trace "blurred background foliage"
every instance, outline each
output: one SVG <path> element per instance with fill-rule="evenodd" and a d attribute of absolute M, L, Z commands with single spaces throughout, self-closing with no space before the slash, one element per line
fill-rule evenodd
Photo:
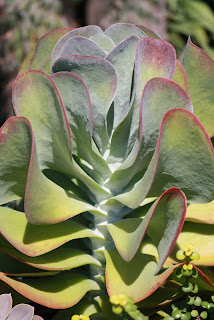
<path fill-rule="evenodd" d="M 104 30 L 110 25 L 117 22 L 129 22 L 137 24 L 143 24 L 149 27 L 155 31 L 164 39 L 166 39 L 173 44 L 179 55 L 186 42 L 189 34 L 193 42 L 201 47 L 214 59 L 214 0 L 53 0 L 0 0 L 0 103 L 0 125 L 4 122 L 7 117 L 12 115 L 11 100 L 11 88 L 21 63 L 29 51 L 33 48 L 40 37 L 47 32 L 56 28 L 67 27 L 76 27 L 88 24 L 93 24 L 100 25 Z"/>

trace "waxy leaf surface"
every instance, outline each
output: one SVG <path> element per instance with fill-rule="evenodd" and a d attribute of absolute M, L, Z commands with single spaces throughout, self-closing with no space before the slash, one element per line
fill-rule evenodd
<path fill-rule="evenodd" d="M 115 44 L 111 38 L 106 35 L 102 34 L 99 35 L 93 35 L 93 36 L 89 38 L 107 53 L 106 54 L 110 52 L 115 46 Z"/>
<path fill-rule="evenodd" d="M 76 75 L 70 72 L 59 72 L 52 75 L 52 78 L 56 84 L 62 98 L 65 108 L 69 124 L 71 129 L 72 139 L 72 151 L 78 155 L 85 160 L 93 166 L 99 174 L 108 175 L 110 171 L 104 160 L 98 154 L 93 151 L 91 144 L 92 135 L 93 127 L 93 119 L 91 103 L 89 94 L 87 88 L 82 80 Z"/>
<path fill-rule="evenodd" d="M 100 263 L 94 258 L 90 255 L 85 253 L 86 252 L 71 247 L 63 246 L 60 247 L 47 253 L 37 257 L 32 257 L 28 256 L 17 250 L 12 246 L 2 237 L 0 239 L 0 248 L 9 254 L 13 257 L 19 260 L 36 268 L 47 270 L 68 270 L 79 267 L 83 265 L 90 264 L 94 264 L 100 266 Z"/>
<path fill-rule="evenodd" d="M 109 140 L 107 129 L 107 125 L 106 121 L 107 113 L 115 96 L 117 90 L 118 82 L 117 72 L 111 63 L 104 59 L 96 57 L 78 56 L 65 56 L 60 58 L 55 61 L 52 67 L 52 72 L 55 73 L 62 71 L 67 71 L 72 72 L 76 74 L 83 80 L 86 85 L 88 89 L 91 100 L 92 105 L 93 117 L 93 135 L 96 142 L 102 154 L 108 146 Z"/>
<path fill-rule="evenodd" d="M 186 219 L 191 221 L 196 222 L 211 224 L 214 224 L 214 201 L 209 202 L 211 203 L 195 204 L 190 204 L 187 209 Z"/>
<path fill-rule="evenodd" d="M 125 219 L 108 226 L 109 231 L 122 258 L 126 261 L 130 261 L 135 255 L 146 232 L 148 233 L 157 246 L 159 255 L 159 260 L 156 272 L 157 274 L 169 255 L 183 226 L 186 210 L 186 202 L 184 194 L 178 189 L 172 188 L 165 192 L 152 206 L 143 219 L 133 218 Z"/>
<path fill-rule="evenodd" d="M 214 135 L 214 97 L 213 93 L 214 89 L 214 61 L 202 50 L 192 43 L 190 39 L 189 39 L 185 48 L 180 58 L 180 61 L 184 68 L 187 74 L 188 80 L 188 85 L 190 97 L 193 103 L 194 109 L 194 114 L 197 116 L 204 126 L 210 137 Z"/>
<path fill-rule="evenodd" d="M 154 276 L 157 265 L 154 258 L 151 256 L 138 253 L 135 256 L 130 262 L 125 262 L 116 250 L 110 250 L 105 253 L 106 259 L 106 281 L 108 294 L 111 296 L 116 295 L 123 293 L 133 298 L 135 302 L 140 301 L 144 299 L 160 287 L 163 282 L 167 279 L 176 267 L 176 265 L 169 268 L 159 275 Z"/>
<path fill-rule="evenodd" d="M 72 30 L 59 39 L 52 52 L 51 57 L 51 64 L 53 64 L 56 59 L 60 56 L 60 53 L 64 44 L 65 44 L 67 40 L 73 37 L 79 36 L 83 36 L 87 38 L 89 38 L 94 35 L 104 34 L 101 28 L 97 26 L 91 25 L 89 26 L 81 27 L 74 30 Z"/>
<path fill-rule="evenodd" d="M 91 40 L 87 38 L 80 36 L 76 37 L 73 37 L 67 40 L 65 44 L 63 46 L 60 53 L 60 57 L 68 55 L 81 55 L 99 57 L 103 58 L 107 55 L 106 54 L 100 47 Z"/>
<path fill-rule="evenodd" d="M 143 200 L 148 192 L 148 197 L 152 197 L 159 196 L 161 192 L 173 186 L 181 189 L 185 194 L 189 202 L 208 202 L 213 200 L 214 163 L 214 154 L 211 142 L 199 120 L 191 113 L 184 109 L 174 109 L 167 112 L 162 121 L 158 141 L 155 152 L 153 156 L 146 172 L 142 179 L 137 182 L 131 190 L 115 197 L 115 199 L 132 208 L 137 207 Z M 149 189 L 152 182 L 152 186 L 149 192 Z"/>
<path fill-rule="evenodd" d="M 54 249 L 59 247 L 65 243 L 71 240 L 76 239 L 87 237 L 96 237 L 92 230 L 88 229 L 82 225 L 77 223 L 70 220 L 65 221 L 57 224 L 51 225 L 41 225 L 39 226 L 30 224 L 27 220 L 24 213 L 17 211 L 4 207 L 0 207 L 0 231 L 3 236 L 18 250 L 25 254 L 33 257 L 41 255 L 46 253 Z"/>
<path fill-rule="evenodd" d="M 31 130 L 29 124 L 27 120 L 23 118 L 13 117 L 7 120 L 0 130 L 0 205 L 16 199 L 23 198 L 25 193 L 25 188 L 30 160 L 31 155 L 32 141 Z"/>
<path fill-rule="evenodd" d="M 137 27 L 131 24 L 125 23 L 116 23 L 105 30 L 104 34 L 108 36 L 113 40 L 116 45 L 128 37 L 134 35 L 139 37 L 140 38 L 146 37 L 146 34 Z"/>
<path fill-rule="evenodd" d="M 70 271 L 66 271 L 51 277 L 45 277 L 41 280 L 36 278 L 32 279 L 26 279 L 21 282 L 11 278 L 0 272 L 0 279 L 9 285 L 24 296 L 30 299 L 35 302 L 43 305 L 49 308 L 60 309 L 68 308 L 77 303 L 88 291 L 93 290 L 99 290 L 99 286 L 95 281 L 88 279 L 84 276 L 80 274 Z"/>

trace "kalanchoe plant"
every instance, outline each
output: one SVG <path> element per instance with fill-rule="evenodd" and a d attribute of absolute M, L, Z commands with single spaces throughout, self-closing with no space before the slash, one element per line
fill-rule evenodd
<path fill-rule="evenodd" d="M 22 304 L 18 304 L 12 308 L 12 299 L 11 294 L 1 294 L 0 297 L 0 319 L 3 320 L 44 320 L 40 316 L 34 315 L 34 308 L 31 306 L 26 304 L 20 303 Z"/>
<path fill-rule="evenodd" d="M 2 254 L 0 279 L 29 299 L 53 309 L 75 308 L 69 311 L 69 317 L 76 314 L 109 319 L 114 319 L 107 296 L 125 294 L 138 303 L 153 294 L 180 264 L 171 264 L 177 260 L 172 250 L 178 238 L 175 250 L 189 242 L 193 234 L 198 233 L 195 249 L 201 253 L 202 265 L 212 265 L 212 248 L 209 244 L 213 241 L 213 214 L 209 214 L 213 207 L 214 191 L 214 152 L 210 138 L 214 133 L 214 97 L 213 93 L 214 63 L 206 54 L 189 41 L 179 62 L 173 47 L 146 27 L 123 24 L 115 24 L 103 32 L 98 26 L 90 26 L 72 30 L 64 29 L 55 30 L 42 37 L 35 48 L 24 61 L 13 87 L 13 100 L 16 116 L 9 119 L 1 129 L 0 144 L 0 233 L 0 247 Z M 213 288 L 212 283 L 205 280 L 205 289 Z M 188 220 L 181 233 L 187 211 Z"/>

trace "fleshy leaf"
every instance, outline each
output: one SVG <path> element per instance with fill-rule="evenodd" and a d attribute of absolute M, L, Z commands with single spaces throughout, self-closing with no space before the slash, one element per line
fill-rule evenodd
<path fill-rule="evenodd" d="M 32 70 L 21 74 L 15 81 L 13 89 L 13 98 L 14 108 L 17 115 L 26 117 L 31 122 L 36 140 L 39 159 L 41 164 L 42 168 L 49 167 L 56 170 L 68 166 L 71 162 L 71 140 L 69 127 L 62 101 L 56 86 L 51 78 L 41 71 Z"/>
<path fill-rule="evenodd" d="M 30 299 L 35 302 L 43 305 L 47 307 L 57 309 L 61 309 L 68 308 L 77 303 L 88 291 L 93 290 L 99 290 L 98 284 L 94 281 L 86 278 L 84 275 L 72 272 L 73 271 L 66 271 L 51 277 L 44 277 L 42 280 L 38 278 L 29 279 L 25 279 L 21 282 L 17 280 L 11 278 L 0 272 L 0 279 L 9 285 L 24 296 Z"/>
<path fill-rule="evenodd" d="M 141 30 L 145 33 L 147 37 L 150 37 L 156 39 L 161 39 L 161 37 L 155 32 L 149 28 L 145 26 L 137 24 L 135 26 Z"/>
<path fill-rule="evenodd" d="M 159 130 L 162 119 L 166 112 L 173 108 L 183 108 L 192 111 L 192 104 L 189 97 L 182 87 L 173 81 L 166 78 L 153 78 L 146 83 L 142 96 L 140 110 L 141 124 L 140 144 L 136 151 L 136 155 L 133 155 L 133 159 L 131 159 L 131 154 L 111 177 L 107 185 L 107 186 L 120 189 L 125 185 L 139 172 L 141 172 L 146 169 L 151 159 L 155 149 L 158 138 Z"/>
<path fill-rule="evenodd" d="M 0 205 L 16 199 L 23 198 L 25 193 L 25 188 L 27 177 L 32 145 L 31 144 L 31 131 L 26 119 L 15 117 L 10 117 L 1 128 L 0 135 Z"/>
<path fill-rule="evenodd" d="M 9 316 L 7 319 L 8 320 L 32 320 L 33 318 L 34 312 L 34 308 L 32 306 L 25 304 L 19 304 L 13 307 Z"/>
<path fill-rule="evenodd" d="M 54 62 L 60 55 L 61 50 L 63 46 L 66 42 L 69 39 L 73 37 L 79 36 L 83 36 L 87 38 L 89 38 L 94 35 L 104 34 L 101 28 L 97 26 L 91 25 L 89 26 L 81 27 L 76 29 L 69 32 L 65 35 L 59 39 L 52 52 L 51 57 L 51 61 L 53 65 Z"/>
<path fill-rule="evenodd" d="M 42 64 L 49 58 L 50 58 L 52 51 L 55 45 L 59 40 L 59 39 L 67 33 L 73 29 L 70 28 L 63 28 L 59 29 L 53 30 L 47 33 L 42 37 L 40 39 L 37 44 L 33 55 L 29 63 L 29 69 L 35 69 L 39 70 Z M 50 74 L 50 70 L 49 68 L 49 72 Z"/>
<path fill-rule="evenodd" d="M 12 306 L 12 299 L 11 294 L 1 294 L 0 297 L 0 319 L 2 320 L 6 320 L 11 310 Z"/>
<path fill-rule="evenodd" d="M 103 154 L 108 146 L 109 140 L 106 121 L 107 113 L 115 96 L 117 90 L 118 82 L 117 73 L 114 67 L 107 60 L 100 58 L 96 57 L 78 56 L 68 56 L 57 59 L 54 63 L 52 68 L 53 74 L 62 71 L 67 71 L 72 72 L 76 74 L 83 80 L 87 87 L 90 95 L 92 105 L 93 117 L 93 136 L 102 154 Z"/>
<path fill-rule="evenodd" d="M 161 286 L 164 281 L 168 278 L 176 267 L 176 265 L 169 268 L 159 275 L 154 276 L 155 271 L 157 267 L 157 264 L 152 256 L 141 254 L 143 253 L 137 253 L 133 259 L 129 262 L 125 262 L 116 250 L 110 250 L 105 253 L 106 259 L 106 275 L 107 291 L 110 296 L 119 294 L 123 293 L 133 298 L 135 302 L 141 301 L 150 295 Z"/>
<path fill-rule="evenodd" d="M 139 37 L 135 36 L 130 36 L 124 40 L 117 45 L 106 57 L 106 58 L 115 68 L 117 70 L 119 83 L 117 92 L 116 96 L 114 100 L 114 119 L 113 130 L 120 123 L 127 113 L 130 105 L 130 101 L 132 80 L 135 58 L 135 53 L 136 47 Z M 127 67 L 124 69 L 124 65 Z"/>
<path fill-rule="evenodd" d="M 107 55 L 106 54 L 100 47 L 91 40 L 82 36 L 76 36 L 78 37 L 73 37 L 67 40 L 65 44 L 63 46 L 60 52 L 60 57 L 68 55 L 81 55 L 99 57 L 103 58 Z"/>
<path fill-rule="evenodd" d="M 186 218 L 191 221 L 203 223 L 214 224 L 214 201 L 209 202 L 211 203 L 195 204 L 191 204 L 188 206 L 187 211 Z"/>
<path fill-rule="evenodd" d="M 173 80 L 177 83 L 188 93 L 188 82 L 187 75 L 185 71 L 185 70 L 181 64 L 177 59 L 176 61 L 176 67 L 174 75 Z"/>
<path fill-rule="evenodd" d="M 75 177 L 81 179 L 96 196 L 97 198 L 106 196 L 107 192 L 105 191 L 96 183 L 80 168 L 72 161 L 71 146 L 71 134 L 64 106 L 58 90 L 54 82 L 51 78 L 41 71 L 32 70 L 21 74 L 15 81 L 13 89 L 13 101 L 15 110 L 18 115 L 25 116 L 31 123 L 35 135 L 40 165 L 42 169 L 47 168 L 53 169 L 58 171 L 64 173 L 71 178 Z"/>
<path fill-rule="evenodd" d="M 113 40 L 116 45 L 128 37 L 134 35 L 138 36 L 139 38 L 146 37 L 146 34 L 137 27 L 135 25 L 127 23 L 117 23 L 112 25 L 107 29 L 105 30 L 104 34 L 108 36 Z"/>
<path fill-rule="evenodd" d="M 180 61 L 184 68 L 187 74 L 188 80 L 188 85 L 190 97 L 193 103 L 194 109 L 194 114 L 197 116 L 204 126 L 210 137 L 214 135 L 214 97 L 213 93 L 214 89 L 214 61 L 202 50 L 192 43 L 190 39 L 189 39 L 185 48 L 180 58 Z"/>
<path fill-rule="evenodd" d="M 62 222 L 57 224 L 51 225 L 33 225 L 28 222 L 23 212 L 16 211 L 5 207 L 0 207 L 0 232 L 15 248 L 23 253 L 32 257 L 38 256 L 46 253 L 54 249 L 59 247 L 70 240 L 88 237 L 97 237 L 93 232 L 93 231 L 78 223 L 68 220 Z"/>
<path fill-rule="evenodd" d="M 165 192 L 152 206 L 143 219 L 131 218 L 120 221 L 108 226 L 109 231 L 122 258 L 126 261 L 130 261 L 134 256 L 138 249 L 146 231 L 147 231 L 158 248 L 159 256 L 159 261 L 156 272 L 158 273 L 172 249 L 180 232 L 183 225 L 186 211 L 186 202 L 184 194 L 178 189 L 172 188 Z"/>
<path fill-rule="evenodd" d="M 115 46 L 115 44 L 111 38 L 106 35 L 102 34 L 103 35 L 93 35 L 93 36 L 89 38 L 95 43 L 107 53 L 109 53 Z"/>
<path fill-rule="evenodd" d="M 66 112 L 72 135 L 72 144 L 73 153 L 77 152 L 78 155 L 92 165 L 97 170 L 99 174 L 109 175 L 110 171 L 105 161 L 94 152 L 91 146 L 91 141 L 93 126 L 92 110 L 91 103 L 89 95 L 88 90 L 83 81 L 76 75 L 70 72 L 57 72 L 59 73 L 53 74 L 52 78 L 56 84 L 61 95 Z"/>
<path fill-rule="evenodd" d="M 45 320 L 43 318 L 37 315 L 36 314 L 33 318 L 33 320 Z"/>
<path fill-rule="evenodd" d="M 150 38 L 144 38 L 139 40 L 137 45 L 136 52 L 135 65 L 133 97 L 133 112 L 131 120 L 131 124 L 129 140 L 128 146 L 126 154 L 128 155 L 137 138 L 139 127 L 139 120 L 140 106 L 142 94 L 145 84 L 151 79 L 155 77 L 162 77 L 172 79 L 175 71 L 176 63 L 176 53 L 174 48 L 167 41 Z"/>
<path fill-rule="evenodd" d="M 0 248 L 9 254 L 13 257 L 36 268 L 47 270 L 68 270 L 82 266 L 88 264 L 92 264 L 100 266 L 100 262 L 90 255 L 85 253 L 85 252 L 71 247 L 63 246 L 60 247 L 47 253 L 37 257 L 32 257 L 28 256 L 17 250 L 12 246 L 2 237 L 0 237 Z"/>
<path fill-rule="evenodd" d="M 134 208 L 140 204 L 146 196 L 151 197 L 159 196 L 161 192 L 173 186 L 181 189 L 185 194 L 189 202 L 201 203 L 213 200 L 214 163 L 214 153 L 212 144 L 203 127 L 197 118 L 190 112 L 184 109 L 174 109 L 167 112 L 162 121 L 156 150 L 152 158 L 147 170 L 142 179 L 137 182 L 131 190 L 117 196 L 114 198 L 116 199 L 129 207 Z M 151 184 L 152 186 L 149 192 Z"/>

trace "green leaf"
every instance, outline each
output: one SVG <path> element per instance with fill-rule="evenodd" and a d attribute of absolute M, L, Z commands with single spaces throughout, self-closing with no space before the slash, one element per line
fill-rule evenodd
<path fill-rule="evenodd" d="M 137 27 L 135 25 L 126 23 L 117 23 L 112 25 L 107 29 L 105 30 L 104 34 L 108 36 L 113 40 L 116 45 L 120 43 L 123 40 L 130 36 L 134 35 L 140 37 L 138 38 L 146 37 L 146 34 Z"/>
<path fill-rule="evenodd" d="M 159 40 L 151 38 L 144 38 L 139 40 L 136 48 L 135 69 L 134 79 L 133 110 L 132 118 L 129 141 L 127 151 L 127 155 L 137 138 L 139 127 L 139 119 L 140 107 L 142 92 L 146 83 L 151 79 L 155 77 L 162 77 L 172 79 L 175 71 L 176 63 L 176 54 L 175 50 L 172 45 L 167 42 L 163 40 Z"/>
<path fill-rule="evenodd" d="M 47 59 L 49 59 L 53 49 L 56 44 L 61 37 L 73 29 L 69 28 L 61 28 L 63 29 L 59 29 L 53 30 L 49 32 L 42 37 L 40 39 L 37 44 L 33 55 L 29 63 L 29 69 L 35 69 L 39 70 L 40 68 Z M 50 70 L 49 68 L 49 72 L 50 74 Z"/>
<path fill-rule="evenodd" d="M 31 123 L 35 135 L 39 159 L 42 168 L 52 168 L 60 171 L 67 166 L 70 171 L 71 155 L 71 140 L 69 127 L 62 101 L 56 86 L 51 78 L 41 71 L 32 70 L 21 74 L 15 81 L 13 89 L 13 98 L 14 108 L 17 115 L 26 117 Z"/>
<path fill-rule="evenodd" d="M 214 156 L 213 147 L 209 138 L 206 132 L 197 118 L 187 110 L 183 109 L 173 109 L 166 113 L 162 121 L 159 137 L 155 152 L 149 165 L 147 170 L 142 179 L 137 182 L 131 190 L 114 197 L 115 199 L 132 208 L 136 208 L 143 200 L 145 196 L 150 197 L 159 196 L 161 192 L 171 187 L 176 187 L 181 189 L 185 194 L 189 202 L 194 203 L 208 202 L 213 200 L 214 162 Z M 151 183 L 153 185 L 150 190 Z"/>
<path fill-rule="evenodd" d="M 52 78 L 56 84 L 62 98 L 65 108 L 72 135 L 72 148 L 73 152 L 85 160 L 93 166 L 99 174 L 108 177 L 110 173 L 110 171 L 105 161 L 98 154 L 93 151 L 91 144 L 93 125 L 93 121 L 92 110 L 89 93 L 87 88 L 82 80 L 76 75 L 70 72 L 57 72 L 59 73 L 53 74 Z"/>
<path fill-rule="evenodd" d="M 186 219 L 195 222 L 197 222 L 209 224 L 214 224 L 214 201 L 209 202 L 211 203 L 195 204 L 190 204 L 187 209 Z"/>
<path fill-rule="evenodd" d="M 25 193 L 25 188 L 30 160 L 31 154 L 32 143 L 31 130 L 29 124 L 27 120 L 23 118 L 11 117 L 5 123 L 1 128 L 0 135 L 0 205 L 16 199 L 23 198 Z"/>
<path fill-rule="evenodd" d="M 158 248 L 159 257 L 159 261 L 156 272 L 157 274 L 169 255 L 175 243 L 183 225 L 186 211 L 186 202 L 184 194 L 178 189 L 172 188 L 167 191 L 154 203 L 145 216 L 144 219 L 131 218 L 119 221 L 111 225 L 108 225 L 108 229 L 120 254 L 125 261 L 130 261 L 135 255 L 146 232 L 148 233 Z"/>
<path fill-rule="evenodd" d="M 185 69 L 188 79 L 188 84 L 190 97 L 193 103 L 194 109 L 194 114 L 197 116 L 204 126 L 210 137 L 214 135 L 214 99 L 213 95 L 214 85 L 214 61 L 202 50 L 192 43 L 190 39 L 189 39 L 185 48 L 180 58 L 181 63 Z"/>
<path fill-rule="evenodd" d="M 185 71 L 185 70 L 181 64 L 177 59 L 176 61 L 176 67 L 175 72 L 173 77 L 173 81 L 175 81 L 177 83 L 188 93 L 188 82 L 187 75 Z"/>
<path fill-rule="evenodd" d="M 149 28 L 145 26 L 137 24 L 135 26 L 145 33 L 147 37 L 150 37 L 156 39 L 161 39 L 159 35 Z"/>
<path fill-rule="evenodd" d="M 120 256 L 117 250 L 110 250 L 105 252 L 106 260 L 106 283 L 109 296 L 116 295 L 123 293 L 134 299 L 135 302 L 141 301 L 150 295 L 161 286 L 164 281 L 168 278 L 176 267 L 176 265 L 169 268 L 163 272 L 159 275 L 155 276 L 154 274 L 157 267 L 157 264 L 152 256 L 137 253 L 133 259 L 129 262 L 125 262 Z"/>
<path fill-rule="evenodd" d="M 69 39 L 73 37 L 79 36 L 83 36 L 87 38 L 89 38 L 94 35 L 98 35 L 101 34 L 102 36 L 103 32 L 102 29 L 100 27 L 92 25 L 88 26 L 82 27 L 72 30 L 59 39 L 59 40 L 53 49 L 51 56 L 51 61 L 53 65 L 54 62 L 60 55 L 61 50 L 63 46 L 66 42 Z"/>
<path fill-rule="evenodd" d="M 42 280 L 38 278 L 30 279 L 26 279 L 22 280 L 22 282 L 11 278 L 0 272 L 0 279 L 9 285 L 24 296 L 35 302 L 43 305 L 49 308 L 60 309 L 68 308 L 72 306 L 82 299 L 82 298 L 88 291 L 93 290 L 99 290 L 98 284 L 94 281 L 86 278 L 84 275 L 76 273 L 72 271 L 65 271 L 57 275 L 50 277 L 44 277 Z"/>
<path fill-rule="evenodd" d="M 65 243 L 71 240 L 76 239 L 88 237 L 97 237 L 93 231 L 78 223 L 68 220 L 52 225 L 33 225 L 28 222 L 26 218 L 24 213 L 4 207 L 0 207 L 0 232 L 16 249 L 20 251 L 24 254 L 33 257 L 41 255 L 46 253 L 61 246 Z"/>
<path fill-rule="evenodd" d="M 117 93 L 114 100 L 114 120 L 113 129 L 115 129 L 125 116 L 129 110 L 130 104 L 131 91 L 133 71 L 134 67 L 135 57 L 135 52 L 137 44 L 139 37 L 135 36 L 130 36 L 124 40 L 117 45 L 105 58 L 114 66 L 117 71 L 119 84 L 118 85 Z"/>
<path fill-rule="evenodd" d="M 13 102 L 16 113 L 25 117 L 30 121 L 35 135 L 39 161 L 41 169 L 49 168 L 63 173 L 67 175 L 71 178 L 75 177 L 81 179 L 96 196 L 100 200 L 108 194 L 96 183 L 77 165 L 72 161 L 71 144 L 71 134 L 64 106 L 58 90 L 53 80 L 44 73 L 40 71 L 33 70 L 21 74 L 15 81 L 13 89 Z"/>
<path fill-rule="evenodd" d="M 65 56 L 67 57 L 62 57 L 56 60 L 52 67 L 53 74 L 62 71 L 70 71 L 76 74 L 83 80 L 86 85 L 88 89 L 91 100 L 92 106 L 94 124 L 93 129 L 93 135 L 94 139 L 102 154 L 105 152 L 106 148 L 108 148 L 109 140 L 107 129 L 107 125 L 106 120 L 107 114 L 113 100 L 114 100 L 117 89 L 118 83 L 117 73 L 114 67 L 107 60 L 100 58 L 96 57 L 78 56 Z"/>
<path fill-rule="evenodd" d="M 94 35 L 89 39 L 91 40 L 95 43 L 107 53 L 109 53 L 115 46 L 115 44 L 111 38 L 103 34 L 104 35 Z"/>
<path fill-rule="evenodd" d="M 139 143 L 135 154 L 132 159 L 130 154 L 121 166 L 114 172 L 107 185 L 109 187 L 120 189 L 125 185 L 138 173 L 145 171 L 147 168 L 154 152 L 158 138 L 161 121 L 166 112 L 171 109 L 182 108 L 192 111 L 192 103 L 188 95 L 180 85 L 169 79 L 156 77 L 147 82 L 144 88 L 141 100 L 140 109 L 140 132 Z"/>
<path fill-rule="evenodd" d="M 67 55 L 78 55 L 91 56 L 105 58 L 106 54 L 100 47 L 91 40 L 82 36 L 77 36 L 69 39 L 66 42 L 63 46 L 60 52 L 60 57 Z"/>
<path fill-rule="evenodd" d="M 49 252 L 40 256 L 32 257 L 28 256 L 17 250 L 8 242 L 2 237 L 0 237 L 0 246 L 1 250 L 5 251 L 13 257 L 33 267 L 46 270 L 68 270 L 82 266 L 88 264 L 92 264 L 100 266 L 100 262 L 98 261 L 90 255 L 85 253 L 85 252 L 71 247 L 63 246 Z M 2 267 L 0 271 L 3 271 Z M 9 272 L 6 269 L 5 272 Z M 8 266 L 8 262 L 6 265 Z M 5 261 L 4 264 L 5 266 Z"/>

